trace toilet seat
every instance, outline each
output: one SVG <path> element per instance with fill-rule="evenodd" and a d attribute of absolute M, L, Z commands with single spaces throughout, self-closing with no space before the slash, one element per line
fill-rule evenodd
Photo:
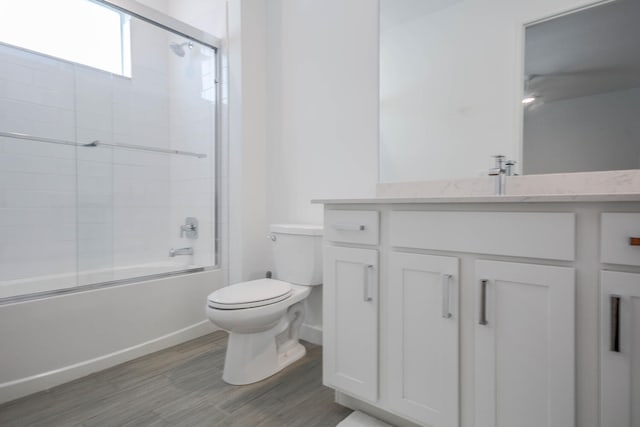
<path fill-rule="evenodd" d="M 208 304 L 210 308 L 226 310 L 234 310 L 260 307 L 276 303 L 284 300 L 290 297 L 292 293 L 292 285 L 287 282 L 271 279 L 260 279 L 234 284 L 220 289 L 212 293 L 208 297 Z"/>

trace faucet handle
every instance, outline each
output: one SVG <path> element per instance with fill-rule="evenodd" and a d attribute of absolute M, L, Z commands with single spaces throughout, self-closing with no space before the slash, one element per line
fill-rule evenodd
<path fill-rule="evenodd" d="M 495 168 L 499 168 L 502 169 L 504 165 L 506 156 L 499 154 L 498 155 L 494 155 L 492 156 L 495 160 Z"/>
<path fill-rule="evenodd" d="M 180 226 L 180 236 L 181 238 L 186 236 L 187 238 L 198 239 L 198 220 L 193 217 L 187 217 L 184 224 Z"/>

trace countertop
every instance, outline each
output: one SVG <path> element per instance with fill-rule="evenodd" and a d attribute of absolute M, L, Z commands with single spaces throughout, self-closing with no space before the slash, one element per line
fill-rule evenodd
<path fill-rule="evenodd" d="M 542 194 L 540 195 L 516 195 L 494 196 L 457 196 L 445 197 L 441 196 L 433 197 L 387 197 L 365 198 L 339 199 L 315 199 L 310 202 L 316 204 L 443 204 L 450 203 L 454 204 L 459 203 L 550 203 L 585 202 L 640 202 L 640 194 L 600 194 L 546 195 Z"/>

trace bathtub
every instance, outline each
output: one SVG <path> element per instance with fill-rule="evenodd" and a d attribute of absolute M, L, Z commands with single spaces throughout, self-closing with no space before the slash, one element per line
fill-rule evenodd
<path fill-rule="evenodd" d="M 147 279 L 159 278 L 164 275 L 173 274 L 191 273 L 204 270 L 204 267 L 193 265 L 163 262 L 161 263 L 151 263 L 129 266 L 100 269 L 53 275 L 42 276 L 24 279 L 20 279 L 0 282 L 0 302 L 13 301 L 37 298 L 53 293 L 61 294 L 122 283 L 129 281 L 139 281 Z"/>
<path fill-rule="evenodd" d="M 191 265 L 193 273 L 158 276 L 175 270 L 175 264 L 137 266 L 113 272 L 99 271 L 86 272 L 78 275 L 73 274 L 19 281 L 6 282 L 2 287 L 4 299 L 0 307 L 0 403 L 5 402 L 52 387 L 135 358 L 163 349 L 214 331 L 216 327 L 205 317 L 206 295 L 223 286 L 223 272 L 218 269 L 205 270 Z M 117 282 L 133 273 L 132 268 L 145 279 L 131 283 Z M 107 286 L 94 285 L 81 281 L 108 277 Z M 15 291 L 19 285 L 23 295 L 26 288 L 31 292 L 28 297 L 6 296 Z"/>

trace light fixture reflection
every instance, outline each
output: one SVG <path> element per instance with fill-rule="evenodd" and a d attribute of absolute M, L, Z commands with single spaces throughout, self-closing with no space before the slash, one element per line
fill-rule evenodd
<path fill-rule="evenodd" d="M 529 104 L 535 101 L 537 99 L 534 97 L 524 97 L 526 98 L 522 99 L 522 104 Z"/>

